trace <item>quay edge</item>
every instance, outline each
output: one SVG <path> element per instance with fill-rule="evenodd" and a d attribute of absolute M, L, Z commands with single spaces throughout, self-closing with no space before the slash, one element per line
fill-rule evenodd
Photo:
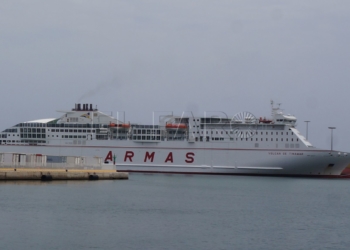
<path fill-rule="evenodd" d="M 13 168 L 0 168 L 0 181 L 13 180 L 38 180 L 42 181 L 61 180 L 121 180 L 128 179 L 128 173 L 124 172 L 119 172 L 111 170 L 93 170 L 57 169 L 43 169 Z"/>

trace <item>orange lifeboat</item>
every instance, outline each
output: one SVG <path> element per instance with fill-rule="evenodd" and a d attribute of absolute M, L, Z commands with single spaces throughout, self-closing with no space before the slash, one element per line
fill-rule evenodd
<path fill-rule="evenodd" d="M 166 128 L 169 129 L 186 129 L 187 127 L 187 125 L 182 123 L 174 124 L 169 124 L 171 123 L 167 124 L 166 123 Z"/>
<path fill-rule="evenodd" d="M 130 124 L 121 124 L 121 127 L 124 128 L 130 128 Z"/>
<path fill-rule="evenodd" d="M 110 125 L 110 127 L 121 128 L 130 128 L 130 124 L 120 124 L 110 123 L 109 127 Z"/>
<path fill-rule="evenodd" d="M 264 117 L 265 118 L 260 117 L 259 122 L 260 123 L 266 123 L 267 124 L 272 123 L 272 120 L 269 120 Z"/>

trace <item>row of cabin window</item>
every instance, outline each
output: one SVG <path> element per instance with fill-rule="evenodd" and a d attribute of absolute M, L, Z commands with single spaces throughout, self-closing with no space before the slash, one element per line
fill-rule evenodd
<path fill-rule="evenodd" d="M 230 131 L 230 134 L 233 134 L 238 132 L 241 130 L 236 130 L 238 131 Z M 252 135 L 258 135 L 258 132 L 251 132 Z M 222 130 L 220 134 L 225 134 L 223 133 L 224 131 L 223 131 Z M 213 132 L 215 131 L 211 131 L 211 134 L 215 134 Z M 219 134 L 219 131 L 216 131 L 216 134 Z M 279 132 L 276 132 L 275 131 L 276 135 L 278 135 Z M 226 131 L 225 130 L 226 134 L 228 134 L 228 131 Z M 283 132 L 281 132 L 280 131 L 281 135 L 283 135 Z M 295 133 L 291 132 L 291 136 L 292 135 Z M 206 133 L 207 135 L 209 131 L 206 131 Z M 261 134 L 262 136 L 264 132 L 261 132 Z M 267 136 L 269 132 L 266 132 L 266 134 Z M 288 134 L 288 132 L 284 132 L 286 133 L 287 136 Z M 201 134 L 203 134 L 203 131 L 201 131 Z M 272 132 L 271 133 L 272 136 L 274 132 Z M 192 133 L 196 133 L 195 131 Z M 199 131 L 196 132 L 199 133 Z"/>
<path fill-rule="evenodd" d="M 221 141 L 225 139 L 221 137 L 219 138 L 217 137 L 213 138 L 215 137 L 211 138 L 212 140 L 219 141 L 220 140 Z"/>
<path fill-rule="evenodd" d="M 280 139 L 281 142 L 282 140 L 283 142 L 283 138 L 282 138 L 276 138 L 275 141 L 279 141 L 279 140 Z M 241 139 L 242 142 L 244 138 L 236 138 L 236 140 Z M 259 138 L 255 138 L 255 141 L 259 141 Z M 264 138 L 260 138 L 260 141 L 264 141 Z M 270 141 L 274 141 L 273 138 L 270 138 Z M 269 138 L 266 138 L 266 141 L 269 141 Z M 294 138 L 291 138 L 291 141 L 294 141 Z M 299 141 L 298 137 L 297 139 L 296 137 L 296 141 Z M 246 141 L 248 141 L 248 138 L 245 138 Z M 253 141 L 253 138 L 250 138 L 251 141 Z M 288 141 L 288 138 L 286 138 L 285 141 Z M 229 138 L 232 140 L 234 140 L 234 138 Z"/>
<path fill-rule="evenodd" d="M 133 136 L 133 140 L 160 140 L 160 136 Z"/>
<path fill-rule="evenodd" d="M 159 128 L 159 125 L 132 125 L 133 128 L 146 128 L 155 129 Z"/>
<path fill-rule="evenodd" d="M 166 133 L 171 134 L 183 135 L 187 133 L 185 131 L 181 131 L 171 130 Z"/>
<path fill-rule="evenodd" d="M 146 130 L 137 129 L 139 130 L 134 129 L 133 132 L 135 134 L 160 134 L 160 130 L 148 130 L 150 129 Z"/>
<path fill-rule="evenodd" d="M 46 141 L 38 140 L 40 141 L 35 140 L 27 141 L 23 141 L 15 140 L 17 141 L 13 140 L 12 141 L 10 140 L 3 140 L 1 141 L 0 139 L 0 142 L 5 143 L 46 143 Z"/>
<path fill-rule="evenodd" d="M 80 130 L 73 129 L 75 130 L 71 129 L 51 129 L 51 133 L 52 132 L 63 132 L 78 133 L 95 133 L 95 130 L 89 130 L 91 129 L 86 130 L 82 130 L 78 129 Z M 48 130 L 49 132 L 50 130 L 50 129 Z"/>
<path fill-rule="evenodd" d="M 20 123 L 22 124 L 17 124 L 16 127 L 61 127 L 80 128 L 99 128 L 101 127 L 106 128 L 109 126 L 106 124 L 63 124 L 65 123 L 58 124 L 34 123 Z"/>
<path fill-rule="evenodd" d="M 275 141 L 279 141 L 277 140 L 280 139 L 280 141 L 283 141 L 283 138 L 278 138 L 277 137 Z M 269 138 L 267 138 L 266 137 L 266 141 L 269 141 Z M 293 139 L 295 138 L 291 138 L 291 141 L 295 140 Z M 273 141 L 273 138 L 271 138 L 270 137 L 271 141 Z M 298 137 L 296 140 L 297 141 L 299 141 Z M 256 141 L 258 141 L 258 138 L 256 138 Z M 263 141 L 263 138 L 261 138 L 261 141 Z M 286 141 L 288 141 L 288 138 L 286 138 Z M 252 137 L 251 139 L 253 139 Z"/>
<path fill-rule="evenodd" d="M 113 139 L 124 140 L 128 139 L 127 138 L 126 136 L 120 136 L 116 137 L 118 136 L 113 136 Z"/>
<path fill-rule="evenodd" d="M 33 133 L 45 133 L 46 131 L 46 129 L 42 129 L 38 128 L 37 129 L 35 128 L 20 128 L 20 132 L 23 133 L 28 133 L 26 132 Z"/>
<path fill-rule="evenodd" d="M 17 133 L 18 130 L 16 129 L 7 129 L 3 131 L 3 132 L 7 133 L 5 132 L 10 133 Z"/>
<path fill-rule="evenodd" d="M 45 135 L 46 134 L 39 135 L 41 134 L 24 134 L 22 135 L 21 133 L 21 138 L 46 138 Z M 63 135 L 60 137 L 65 138 L 86 138 L 86 137 L 84 134 L 83 136 L 79 135 L 78 136 L 76 135 L 72 136 L 74 135 Z M 51 137 L 55 137 L 55 135 L 51 135 Z M 50 137 L 50 135 L 46 136 L 49 137 Z M 57 134 L 56 137 L 59 137 Z"/>
<path fill-rule="evenodd" d="M 234 138 L 230 138 L 231 141 L 234 140 L 238 141 L 240 139 L 242 142 L 245 139 L 247 142 L 249 139 L 249 138 Z M 211 140 L 225 140 L 225 138 L 223 137 L 218 137 L 220 138 L 214 137 L 212 137 Z M 273 138 L 270 138 L 272 140 L 268 140 L 270 139 L 268 138 L 266 138 L 266 142 L 267 141 L 274 141 Z M 280 141 L 283 141 L 283 138 L 278 138 L 277 137 L 275 141 L 279 141 L 277 140 L 280 139 Z M 202 135 L 200 138 L 200 141 L 204 140 L 203 139 Z M 256 138 L 255 137 L 255 141 L 259 141 L 259 139 L 259 138 Z M 195 137 L 195 140 L 198 141 L 198 137 Z M 261 139 L 260 141 L 264 141 L 263 138 L 260 138 Z M 294 141 L 294 138 L 291 138 L 291 141 Z M 250 138 L 250 140 L 251 141 L 253 141 L 253 138 Z M 207 137 L 207 142 L 209 139 L 209 137 Z M 298 137 L 296 140 L 297 141 L 299 141 Z M 286 141 L 288 141 L 288 138 L 286 138 Z"/>
<path fill-rule="evenodd" d="M 300 146 L 301 145 L 297 144 L 289 143 L 291 144 L 287 143 L 285 144 L 285 148 L 299 148 Z M 259 147 L 259 143 L 255 143 L 255 147 L 258 148 Z"/>
<path fill-rule="evenodd" d="M 113 134 L 127 134 L 128 132 L 129 131 L 122 130 L 120 131 L 113 131 Z"/>
<path fill-rule="evenodd" d="M 91 133 L 91 129 L 51 129 L 51 132 L 62 132 L 79 133 Z M 43 129 L 37 128 L 21 128 L 21 133 L 44 133 L 46 132 L 44 128 Z M 92 132 L 95 133 L 95 131 L 93 128 Z M 50 131 L 50 129 L 47 130 Z"/>
<path fill-rule="evenodd" d="M 7 138 L 7 136 L 10 137 L 11 135 L 12 134 L 5 135 L 7 134 L 3 134 L 2 137 L 3 138 Z M 15 135 L 14 133 L 12 136 L 20 136 L 19 134 Z M 21 134 L 22 137 L 23 134 Z M 39 131 L 38 133 L 40 133 Z"/>
<path fill-rule="evenodd" d="M 86 137 L 84 134 L 83 136 L 79 135 L 78 136 L 76 135 L 62 135 L 62 138 L 86 138 Z M 53 135 L 52 137 L 54 137 Z"/>
<path fill-rule="evenodd" d="M 209 138 L 211 137 L 206 137 L 205 139 L 206 141 L 210 141 L 210 139 L 213 141 L 221 141 L 226 140 L 222 137 L 215 137 Z M 200 137 L 200 141 L 203 141 L 203 137 L 201 135 Z M 198 141 L 198 137 L 195 137 L 195 141 Z M 231 139 L 233 139 L 232 137 Z"/>
<path fill-rule="evenodd" d="M 70 128 L 108 128 L 108 125 L 106 124 L 47 124 L 47 127 L 58 127 L 63 128 L 61 127 Z"/>
<path fill-rule="evenodd" d="M 294 135 L 293 131 L 292 133 L 291 131 L 291 135 Z M 266 134 L 267 136 L 269 132 L 266 132 Z M 277 136 L 278 134 L 278 132 L 274 132 L 276 133 Z M 281 133 L 282 136 L 283 134 L 283 132 L 279 132 Z M 287 136 L 288 134 L 288 132 L 284 132 L 286 133 Z M 263 135 L 263 132 L 261 132 L 261 135 Z M 273 132 L 271 132 L 271 135 L 273 135 Z"/>
<path fill-rule="evenodd" d="M 184 141 L 185 139 L 185 137 L 168 137 L 167 140 L 170 141 Z"/>
<path fill-rule="evenodd" d="M 20 134 L 20 138 L 46 138 L 46 134 Z"/>

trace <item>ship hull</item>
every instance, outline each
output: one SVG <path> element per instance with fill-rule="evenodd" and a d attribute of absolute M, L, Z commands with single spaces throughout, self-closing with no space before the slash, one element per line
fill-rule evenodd
<path fill-rule="evenodd" d="M 74 142 L 69 142 L 61 140 L 56 140 L 47 145 L 40 146 L 24 145 L 0 145 L 0 152 L 4 153 L 8 152 L 28 154 L 38 154 L 60 156 L 87 156 L 100 157 L 109 165 L 114 164 L 118 171 L 156 173 L 176 173 L 199 174 L 244 175 L 296 176 L 339 176 L 344 169 L 349 165 L 350 161 L 349 157 L 345 154 L 339 154 L 334 151 L 307 149 L 300 150 L 239 148 L 233 143 L 199 143 L 177 142 L 139 143 L 131 141 L 122 141 L 118 142 L 110 140 L 102 141 L 86 141 L 84 146 Z"/>

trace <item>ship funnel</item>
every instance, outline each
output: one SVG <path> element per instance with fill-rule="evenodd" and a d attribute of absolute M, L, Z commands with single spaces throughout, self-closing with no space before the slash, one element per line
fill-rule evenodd
<path fill-rule="evenodd" d="M 81 109 L 81 104 L 78 104 L 78 111 L 82 110 Z"/>
<path fill-rule="evenodd" d="M 90 106 L 90 111 L 93 111 L 93 108 L 91 103 Z"/>

